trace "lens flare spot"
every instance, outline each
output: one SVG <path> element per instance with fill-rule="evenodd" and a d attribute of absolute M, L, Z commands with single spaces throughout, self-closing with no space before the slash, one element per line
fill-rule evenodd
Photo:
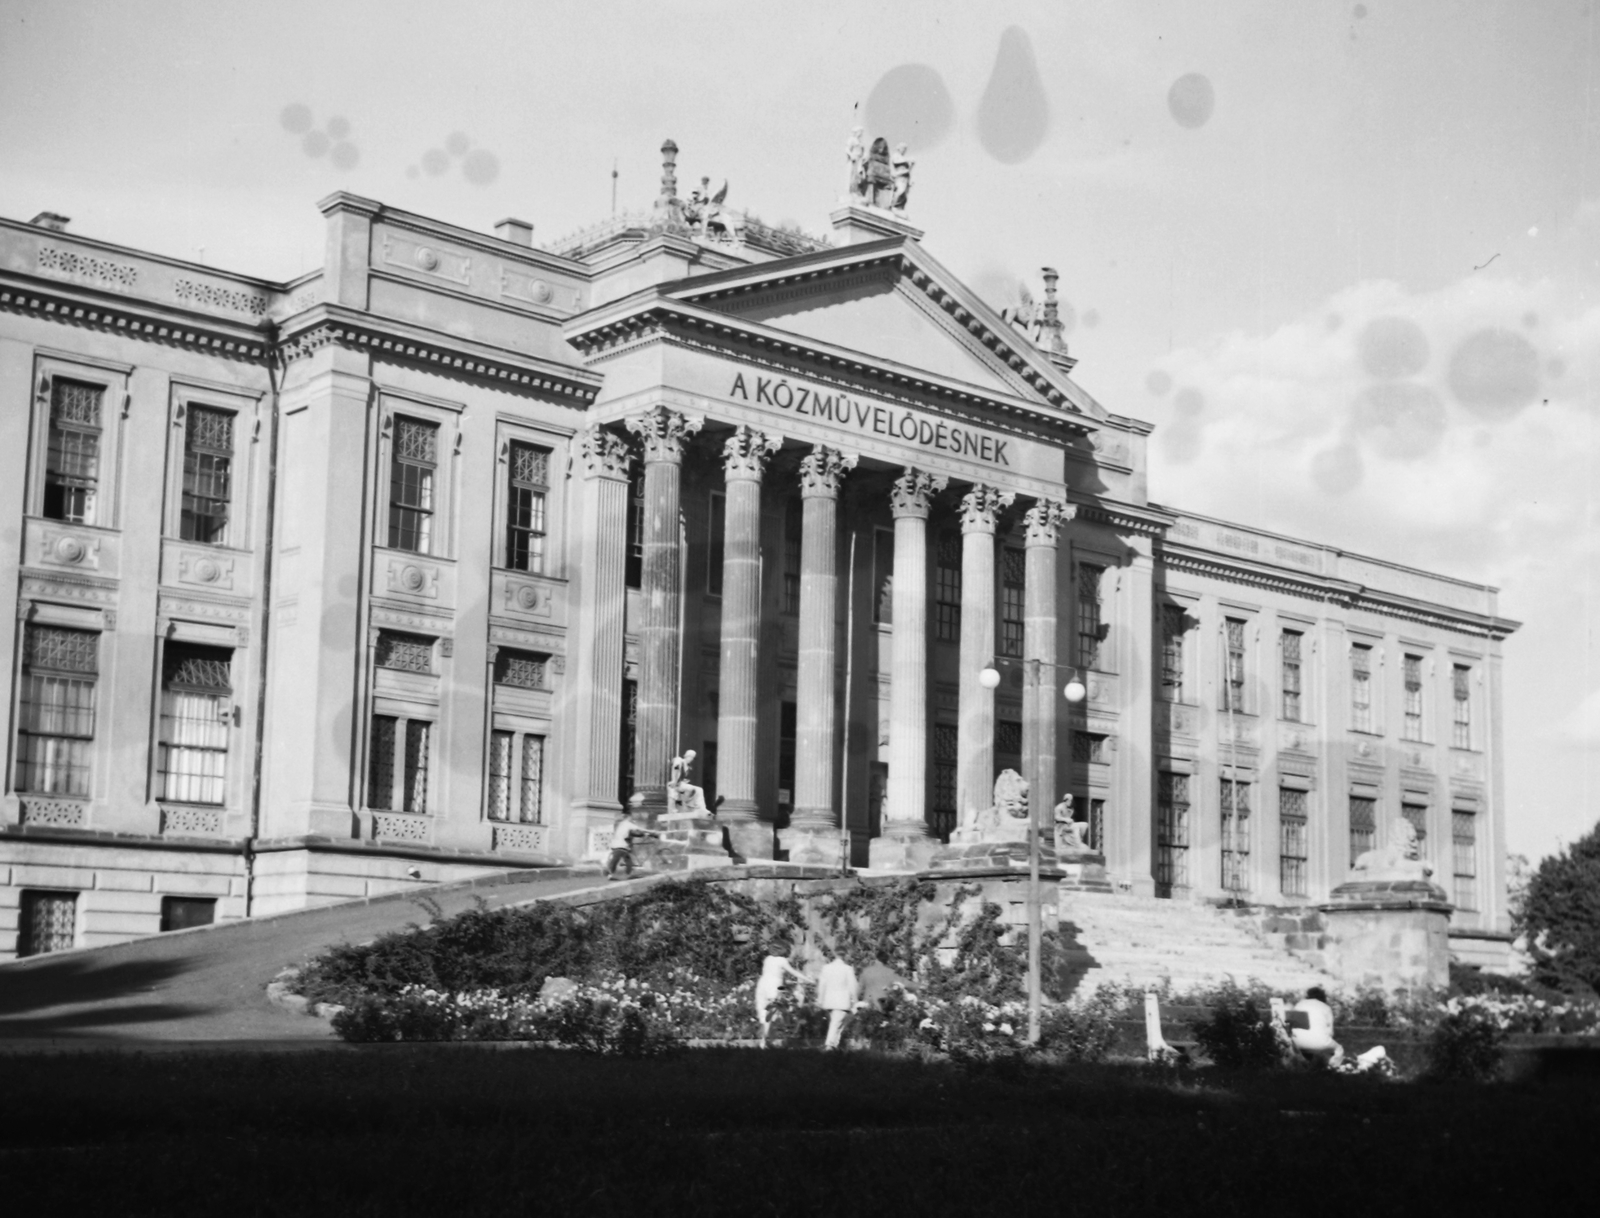
<path fill-rule="evenodd" d="M 1215 93 L 1211 81 L 1201 73 L 1188 73 L 1176 79 L 1169 89 L 1167 100 L 1168 108 L 1174 119 L 1180 126 L 1190 129 L 1197 129 L 1205 125 L 1212 116 L 1215 105 Z"/>
<path fill-rule="evenodd" d="M 287 106 L 281 111 L 279 120 L 282 127 L 291 134 L 302 135 L 309 131 L 313 124 L 313 115 L 309 107 L 300 103 L 294 103 Z"/>
<path fill-rule="evenodd" d="M 1420 326 L 1409 318 L 1394 316 L 1374 318 L 1362 330 L 1357 345 L 1362 364 L 1368 374 L 1379 379 L 1392 380 L 1415 375 L 1426 367 L 1430 353 L 1429 343 Z"/>
<path fill-rule="evenodd" d="M 1050 109 L 1029 36 L 1020 27 L 1011 26 L 1003 32 L 992 72 L 979 103 L 977 124 L 980 141 L 989 154 L 1003 163 L 1014 164 L 1028 159 L 1044 141 L 1050 125 Z"/>
<path fill-rule="evenodd" d="M 891 69 L 880 78 L 867 98 L 863 120 L 870 134 L 883 134 L 892 146 L 903 140 L 913 152 L 936 146 L 952 132 L 955 121 L 955 107 L 947 87 L 937 71 L 926 64 L 906 63 Z"/>
<path fill-rule="evenodd" d="M 1521 334 L 1502 328 L 1486 328 L 1473 333 L 1461 343 L 1451 359 L 1448 376 L 1450 389 L 1463 406 L 1480 417 L 1492 420 L 1510 418 L 1530 404 L 1538 394 L 1539 357 L 1533 346 Z"/>

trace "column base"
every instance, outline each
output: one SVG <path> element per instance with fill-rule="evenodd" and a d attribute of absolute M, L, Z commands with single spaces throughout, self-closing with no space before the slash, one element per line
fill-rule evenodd
<path fill-rule="evenodd" d="M 846 861 L 841 836 L 837 827 L 830 825 L 793 824 L 778 833 L 780 845 L 791 863 L 840 868 Z"/>
<path fill-rule="evenodd" d="M 937 838 L 929 836 L 881 836 L 870 841 L 868 855 L 869 869 L 896 872 L 917 872 L 929 869 L 936 855 L 944 847 Z"/>
<path fill-rule="evenodd" d="M 730 819 L 724 815 L 718 815 L 725 825 L 733 853 L 745 859 L 771 860 L 774 856 L 773 829 L 769 823 L 758 819 Z"/>

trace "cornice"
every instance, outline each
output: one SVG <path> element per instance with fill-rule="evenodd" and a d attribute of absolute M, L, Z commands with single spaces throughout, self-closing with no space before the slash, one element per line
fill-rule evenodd
<path fill-rule="evenodd" d="M 275 352 L 281 367 L 331 344 L 452 375 L 558 395 L 584 407 L 594 401 L 603 380 L 596 372 L 513 354 L 334 306 L 321 306 L 296 319 L 294 327 L 285 333 Z"/>
<path fill-rule="evenodd" d="M 122 335 L 164 345 L 191 349 L 243 362 L 265 362 L 271 346 L 268 329 L 234 325 L 209 317 L 203 320 L 172 314 L 141 301 L 105 298 L 53 284 L 47 287 L 8 277 L 0 278 L 0 310 L 81 328 Z"/>
<path fill-rule="evenodd" d="M 1125 503 L 1069 495 L 1070 502 L 1077 509 L 1076 520 L 1104 524 L 1125 531 L 1136 532 L 1160 539 L 1175 522 L 1175 517 L 1160 509 Z"/>

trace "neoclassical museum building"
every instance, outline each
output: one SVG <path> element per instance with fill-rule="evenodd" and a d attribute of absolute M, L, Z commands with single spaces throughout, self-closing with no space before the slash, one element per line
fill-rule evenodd
<path fill-rule="evenodd" d="M 1047 269 L 1040 304 L 998 312 L 941 266 L 884 188 L 846 193 L 824 239 L 770 226 L 678 189 L 670 141 L 658 201 L 541 249 L 518 219 L 478 233 L 343 192 L 328 197 L 322 264 L 281 284 L 79 236 L 60 215 L 0 221 L 0 588 L 15 608 L 0 644 L 7 694 L 0 708 L 0 956 L 46 951 L 600 855 L 620 808 L 637 792 L 647 816 L 664 812 L 672 758 L 686 752 L 738 855 L 914 872 L 966 811 L 989 806 L 998 772 L 1019 770 L 1043 815 L 1067 792 L 1117 892 L 1184 900 L 1319 903 L 1405 817 L 1452 903 L 1452 950 L 1486 964 L 1506 953 L 1500 646 L 1516 624 L 1496 614 L 1496 590 L 1158 503 L 1146 483 L 1148 423 L 1109 411 L 1075 383 Z"/>

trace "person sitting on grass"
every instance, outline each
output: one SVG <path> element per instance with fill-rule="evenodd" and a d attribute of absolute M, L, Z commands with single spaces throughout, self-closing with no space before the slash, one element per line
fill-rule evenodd
<path fill-rule="evenodd" d="M 631 879 L 634 869 L 634 861 L 630 842 L 635 835 L 661 837 L 660 832 L 646 828 L 634 819 L 639 809 L 631 806 L 622 811 L 614 824 L 610 841 L 610 853 L 603 870 L 608 881 L 616 879 L 619 868 L 625 869 L 626 877 Z"/>
<path fill-rule="evenodd" d="M 789 956 L 790 946 L 778 939 L 768 945 L 768 953 L 763 960 L 761 974 L 756 986 L 754 997 L 756 1016 L 760 1030 L 760 1046 L 767 1047 L 772 1021 L 769 1014 L 772 1004 L 781 996 L 787 979 L 793 977 L 802 987 L 810 983 L 809 979 L 791 963 Z"/>
<path fill-rule="evenodd" d="M 1294 1005 L 1290 1013 L 1290 1037 L 1295 1048 L 1306 1060 L 1335 1068 L 1344 1060 L 1343 1048 L 1334 1039 L 1334 1017 L 1325 992 L 1320 986 L 1309 987 L 1306 996 Z"/>

